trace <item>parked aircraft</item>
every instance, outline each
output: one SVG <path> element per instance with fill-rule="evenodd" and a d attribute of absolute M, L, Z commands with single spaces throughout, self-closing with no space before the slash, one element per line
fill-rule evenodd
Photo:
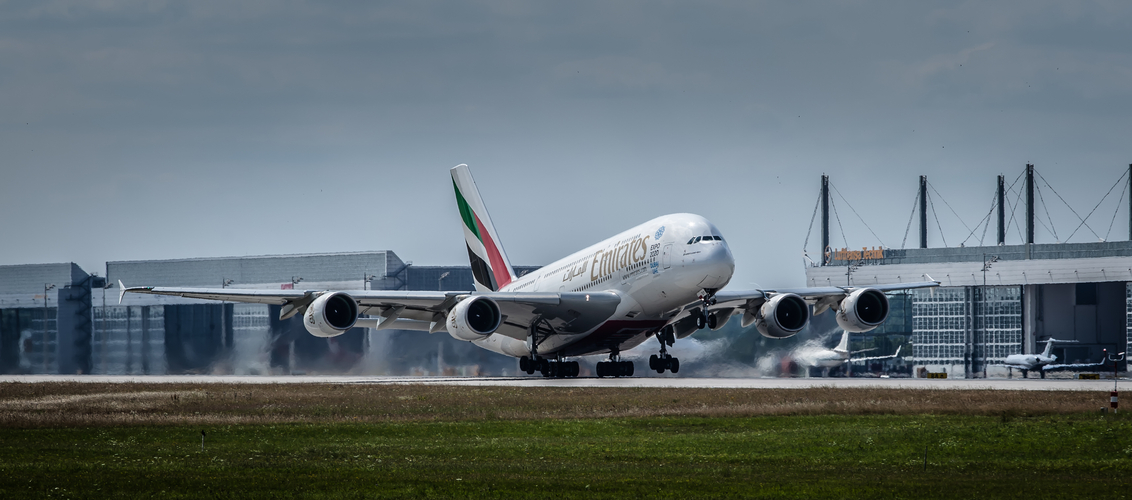
<path fill-rule="evenodd" d="M 123 292 L 281 305 L 281 320 L 301 314 L 307 331 L 318 337 L 334 337 L 356 327 L 442 332 L 485 349 L 519 358 L 519 368 L 529 374 L 539 371 L 543 376 L 570 377 L 579 375 L 579 364 L 570 357 L 607 354 L 609 360 L 597 363 L 597 376 L 633 376 L 634 363 L 621 359 L 621 353 L 654 338 L 659 350 L 649 358 L 650 370 L 679 372 L 679 360 L 666 349 L 700 329 L 720 329 L 735 315 L 744 327 L 754 324 L 763 336 L 785 339 L 804 329 L 812 313 L 835 309 L 838 324 L 847 331 L 864 332 L 879 326 L 888 315 L 887 291 L 939 286 L 935 281 L 868 286 L 726 291 L 734 269 L 734 257 L 721 232 L 703 216 L 683 213 L 660 216 L 622 232 L 521 277 L 516 276 L 467 165 L 458 165 L 450 170 L 476 290 L 462 292 L 342 290 L 296 290 L 206 289 L 167 287 L 123 287 Z"/>
<path fill-rule="evenodd" d="M 1029 370 L 1040 370 L 1041 378 L 1045 378 L 1045 371 L 1060 369 L 1085 368 L 1099 366 L 1104 364 L 1104 360 L 1097 363 L 1071 364 L 1055 364 L 1058 358 L 1051 353 L 1054 342 L 1077 342 L 1073 340 L 1059 340 L 1051 338 L 1046 341 L 1046 346 L 1041 354 L 1015 354 L 1007 356 L 1001 365 L 1012 369 L 1016 368 L 1021 370 L 1023 378 L 1026 378 Z"/>
<path fill-rule="evenodd" d="M 793 359 L 800 364 L 811 367 L 824 368 L 835 368 L 853 362 L 863 362 L 896 358 L 902 346 L 898 347 L 894 354 L 881 356 L 855 358 L 851 355 L 876 350 L 872 348 L 855 351 L 849 351 L 849 342 L 850 332 L 846 330 L 842 334 L 839 344 L 833 349 L 821 347 L 804 347 L 796 350 Z"/>

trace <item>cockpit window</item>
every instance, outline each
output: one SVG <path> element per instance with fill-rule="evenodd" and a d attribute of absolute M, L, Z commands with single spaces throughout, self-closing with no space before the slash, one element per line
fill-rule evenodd
<path fill-rule="evenodd" d="M 717 235 L 706 235 L 704 236 L 700 236 L 694 237 L 689 240 L 687 244 L 692 244 L 701 242 L 714 241 L 724 241 L 722 237 Z"/>

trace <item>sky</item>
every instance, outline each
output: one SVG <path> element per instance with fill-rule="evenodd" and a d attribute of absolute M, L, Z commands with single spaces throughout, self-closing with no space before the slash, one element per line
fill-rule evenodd
<path fill-rule="evenodd" d="M 507 252 L 515 265 L 543 265 L 660 214 L 692 211 L 713 221 L 729 242 L 737 262 L 731 288 L 803 286 L 805 244 L 813 256 L 820 251 L 812 219 L 823 172 L 836 189 L 833 243 L 836 247 L 916 246 L 916 224 L 905 239 L 920 175 L 928 175 L 932 205 L 929 246 L 978 245 L 1000 173 L 1012 184 L 1028 162 L 1041 174 L 1038 242 L 1128 240 L 1127 174 L 1132 155 L 1132 4 L 1125 2 L 983 2 L 535 1 L 439 2 L 0 1 L 0 265 L 76 261 L 85 271 L 104 273 L 105 261 L 389 250 L 418 265 L 468 265 L 448 168 L 469 164 Z M 1006 242 L 1022 241 L 1015 222 Z M 1085 229 L 1073 230 L 1099 202 Z"/>

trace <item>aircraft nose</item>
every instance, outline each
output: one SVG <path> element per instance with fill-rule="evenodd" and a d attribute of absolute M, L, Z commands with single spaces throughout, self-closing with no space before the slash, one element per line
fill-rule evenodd
<path fill-rule="evenodd" d="M 721 288 L 729 282 L 734 272 L 734 258 L 726 242 L 721 241 L 711 245 L 705 252 L 706 254 L 698 263 L 705 278 L 698 286 L 705 288 Z"/>

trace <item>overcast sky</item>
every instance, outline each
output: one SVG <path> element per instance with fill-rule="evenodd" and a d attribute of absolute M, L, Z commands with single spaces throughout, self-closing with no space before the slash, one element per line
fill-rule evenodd
<path fill-rule="evenodd" d="M 1065 240 L 1079 222 L 1057 193 L 1084 217 L 1132 164 L 1132 2 L 609 2 L 212 2 L 0 0 L 0 265 L 75 261 L 87 271 L 103 273 L 105 261 L 390 249 L 419 265 L 467 265 L 448 168 L 468 163 L 514 264 L 542 265 L 659 214 L 693 211 L 719 226 L 738 260 L 732 287 L 803 285 L 803 250 L 823 173 L 830 174 L 844 236 L 834 223 L 834 245 L 901 247 L 921 173 L 928 176 L 942 232 L 933 227 L 930 246 L 957 245 L 989 210 L 998 173 L 1013 181 L 1028 162 L 1037 165 L 1052 227 L 1039 226 L 1039 242 Z M 1070 241 L 1097 241 L 1117 214 L 1109 239 L 1128 239 L 1127 207 L 1117 210 L 1121 184 L 1095 213 Z M 1013 227 L 1008 243 L 1021 241 Z"/>

